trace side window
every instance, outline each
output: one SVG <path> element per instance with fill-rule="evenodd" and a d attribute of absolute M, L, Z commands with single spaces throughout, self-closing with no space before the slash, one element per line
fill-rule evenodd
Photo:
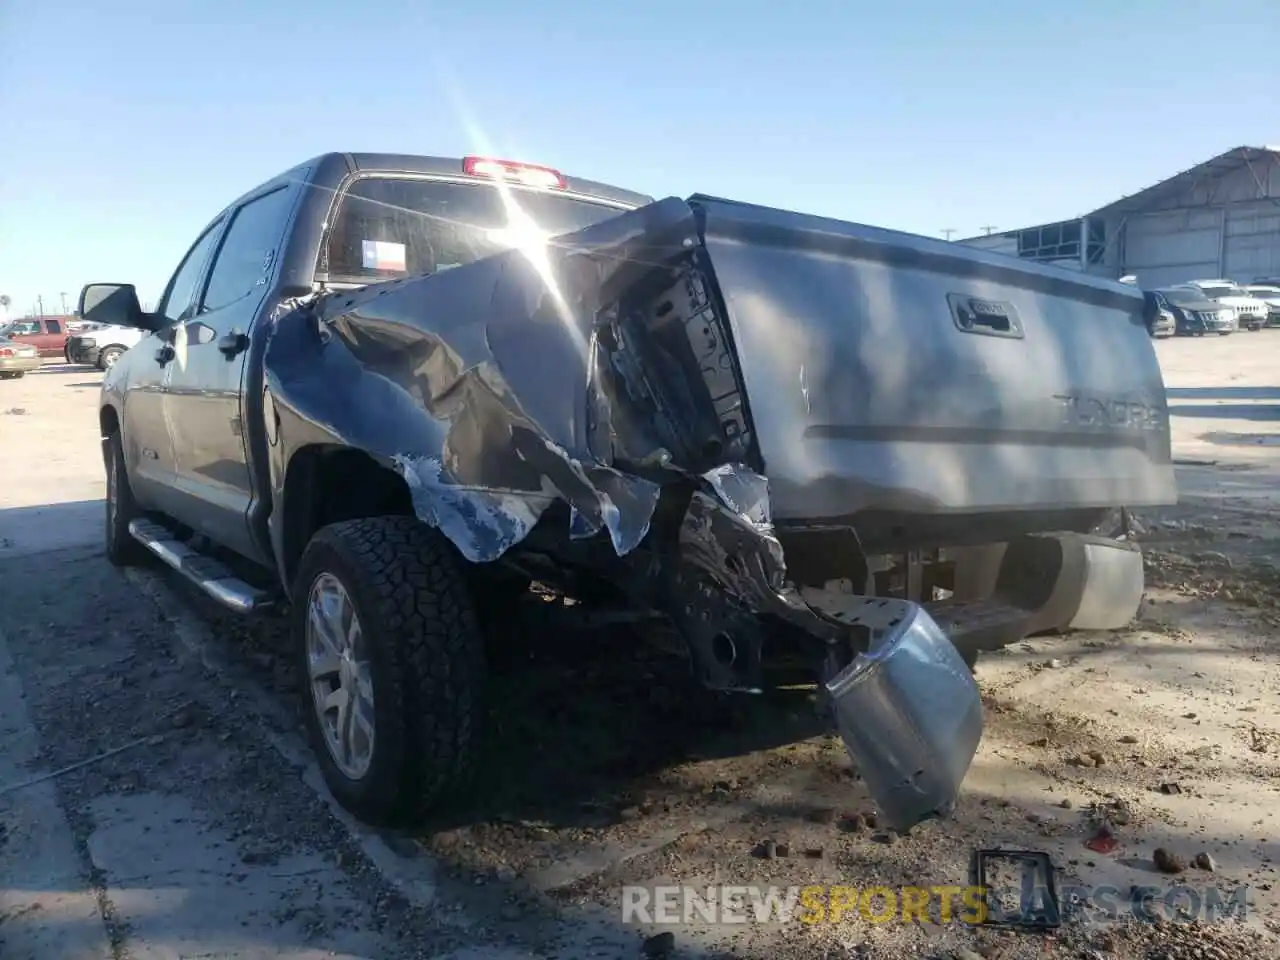
<path fill-rule="evenodd" d="M 62 332 L 60 323 L 56 320 L 45 320 L 46 328 L 46 332 L 49 334 L 59 334 Z"/>
<path fill-rule="evenodd" d="M 210 227 L 194 245 L 172 278 L 167 292 L 157 312 L 171 324 L 182 320 L 192 305 L 197 285 L 210 252 L 219 232 L 219 222 Z"/>
<path fill-rule="evenodd" d="M 253 293 L 257 288 L 265 285 L 271 276 L 292 204 L 293 191 L 286 186 L 252 200 L 237 211 L 217 254 L 202 301 L 202 311 L 213 311 L 229 305 Z"/>
<path fill-rule="evenodd" d="M 10 327 L 8 331 L 9 335 L 33 335 L 40 333 L 38 324 L 34 322 L 17 322 Z"/>

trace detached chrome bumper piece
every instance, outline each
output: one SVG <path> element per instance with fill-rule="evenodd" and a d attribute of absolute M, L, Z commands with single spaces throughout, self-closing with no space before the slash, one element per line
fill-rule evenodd
<path fill-rule="evenodd" d="M 923 820 L 950 816 L 983 732 L 982 707 L 976 682 L 960 651 L 995 650 L 1034 633 L 1054 629 L 1116 630 L 1128 625 L 1139 610 L 1145 584 L 1141 549 L 1129 542 L 1073 533 L 1027 535 L 1006 547 L 992 597 L 980 600 L 922 605 L 894 599 L 865 597 L 821 591 L 806 591 L 803 598 L 811 607 L 849 627 L 871 632 L 870 647 L 825 683 L 843 742 L 889 827 L 903 832 Z"/>
<path fill-rule="evenodd" d="M 824 686 L 833 703 L 839 732 L 852 759 L 889 826 L 902 832 L 926 819 L 948 816 L 953 811 L 961 784 L 975 754 L 983 729 L 981 700 L 974 677 L 957 650 L 922 606 L 904 601 L 876 600 L 866 604 L 873 633 L 872 646 Z M 850 616 L 850 625 L 863 625 L 864 616 Z"/>

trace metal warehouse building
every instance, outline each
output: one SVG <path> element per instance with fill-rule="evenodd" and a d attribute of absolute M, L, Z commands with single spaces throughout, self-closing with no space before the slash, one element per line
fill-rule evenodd
<path fill-rule="evenodd" d="M 957 241 L 1028 259 L 1112 277 L 1134 275 L 1146 289 L 1202 278 L 1228 278 L 1245 283 L 1261 277 L 1280 277 L 1280 147 L 1241 147 L 1225 152 L 1194 167 L 1079 218 Z"/>

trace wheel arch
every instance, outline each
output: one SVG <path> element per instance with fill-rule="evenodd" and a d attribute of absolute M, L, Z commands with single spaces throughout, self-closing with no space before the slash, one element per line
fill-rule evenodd
<path fill-rule="evenodd" d="M 300 448 L 291 457 L 285 471 L 281 515 L 281 556 L 279 560 L 286 590 L 291 590 L 303 552 L 314 533 L 322 527 L 341 521 L 392 515 L 414 516 L 409 487 L 402 476 L 363 450 L 335 445 L 317 444 Z"/>
<path fill-rule="evenodd" d="M 100 434 L 104 439 L 120 432 L 120 420 L 118 412 L 114 406 L 108 403 L 101 406 L 99 412 Z"/>

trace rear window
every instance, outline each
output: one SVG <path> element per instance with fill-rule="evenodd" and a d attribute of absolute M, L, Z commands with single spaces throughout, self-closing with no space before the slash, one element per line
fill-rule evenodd
<path fill-rule="evenodd" d="M 319 269 L 331 277 L 351 278 L 366 282 L 434 272 L 460 266 L 515 246 L 520 224 L 531 220 L 538 233 L 550 236 L 572 232 L 624 212 L 618 208 L 561 195 L 513 187 L 506 193 L 519 210 L 512 212 L 497 187 L 486 183 L 464 183 L 376 177 L 356 180 L 340 200 Z"/>

